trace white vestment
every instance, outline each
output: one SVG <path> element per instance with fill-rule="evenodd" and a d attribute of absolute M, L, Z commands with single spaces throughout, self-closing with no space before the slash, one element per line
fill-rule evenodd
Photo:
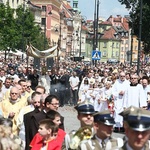
<path fill-rule="evenodd" d="M 147 106 L 145 93 L 144 92 L 143 88 L 141 84 L 136 85 L 138 86 L 131 86 L 129 85 L 125 94 L 124 101 L 124 107 L 127 108 L 131 106 L 134 106 L 139 108 L 140 107 Z"/>
<path fill-rule="evenodd" d="M 127 88 L 129 85 L 129 81 L 126 80 L 122 81 L 119 79 L 117 79 L 114 84 L 112 88 L 112 93 L 114 97 L 114 118 L 116 123 L 116 127 L 122 127 L 123 125 L 123 117 L 118 114 L 123 111 L 124 105 L 124 98 L 125 94 L 123 95 L 119 95 L 119 94 L 121 91 L 126 92 Z"/>

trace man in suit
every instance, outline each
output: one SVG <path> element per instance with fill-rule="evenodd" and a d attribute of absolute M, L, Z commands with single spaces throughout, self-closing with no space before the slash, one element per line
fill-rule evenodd
<path fill-rule="evenodd" d="M 98 150 L 113 149 L 117 149 L 122 147 L 123 145 L 123 140 L 121 138 L 113 139 L 111 136 L 113 130 L 113 126 L 115 123 L 114 118 L 112 116 L 111 112 L 108 110 L 104 110 L 106 111 L 99 112 L 94 114 L 94 127 L 96 131 L 96 132 L 93 137 L 89 140 L 85 141 L 82 141 L 79 148 L 81 150 L 92 150 L 90 149 Z"/>
<path fill-rule="evenodd" d="M 53 110 L 58 111 L 59 104 L 59 100 L 58 100 L 57 96 L 53 95 L 48 95 L 50 96 L 42 96 L 43 102 L 44 103 L 41 103 L 40 111 L 38 113 L 34 113 L 31 117 L 30 120 L 30 124 L 31 132 L 30 130 L 31 135 L 30 133 L 30 138 L 32 139 L 38 131 L 39 127 L 39 122 L 44 119 L 48 118 L 47 113 L 48 111 Z M 59 127 L 64 130 L 64 117 L 61 116 L 61 123 Z"/>
<path fill-rule="evenodd" d="M 150 111 L 132 106 L 120 113 L 121 117 L 122 115 L 124 120 L 125 134 L 125 142 L 121 150 L 150 150 L 150 140 L 149 142 L 150 134 Z"/>
<path fill-rule="evenodd" d="M 34 110 L 24 115 L 24 119 L 25 135 L 25 142 L 26 140 L 25 146 L 25 150 L 30 150 L 29 145 L 34 135 L 32 133 L 34 130 L 34 126 L 32 129 L 31 119 L 34 114 L 38 114 L 41 110 L 41 105 L 42 107 L 41 103 L 42 104 L 44 100 L 43 101 L 43 96 L 45 92 L 45 88 L 42 86 L 37 86 L 35 90 L 38 94 L 39 92 L 40 97 L 38 98 L 40 103 L 40 106 L 36 107 L 38 106 L 36 105 Z"/>
<path fill-rule="evenodd" d="M 37 102 L 36 103 L 32 105 L 34 105 L 34 110 L 29 112 L 25 114 L 24 114 L 23 118 L 25 133 L 25 148 L 26 150 L 30 150 L 29 146 L 30 142 L 32 139 L 31 132 L 32 132 L 30 124 L 30 122 L 32 115 L 36 114 L 40 112 L 39 108 L 39 104 L 41 100 L 41 94 L 38 92 L 34 92 L 36 93 L 32 95 L 33 97 L 32 96 L 33 101 Z"/>

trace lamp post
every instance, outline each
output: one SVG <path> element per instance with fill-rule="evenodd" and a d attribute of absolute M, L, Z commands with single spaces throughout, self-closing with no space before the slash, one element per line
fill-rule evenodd
<path fill-rule="evenodd" d="M 96 46 L 95 47 L 96 43 L 95 41 L 96 39 L 96 4 L 97 0 L 95 0 L 95 5 L 94 12 L 94 16 L 93 29 L 94 32 L 93 35 L 94 33 L 93 38 L 93 50 L 95 50 Z"/>
<path fill-rule="evenodd" d="M 99 14 L 99 0 L 95 0 L 95 4 L 94 17 L 94 27 L 93 31 L 94 29 L 93 43 L 93 50 L 97 50 L 98 42 L 98 28 Z M 93 60 L 93 66 L 95 63 L 95 67 L 97 63 L 97 60 Z"/>
<path fill-rule="evenodd" d="M 132 66 L 132 54 L 133 54 L 133 34 L 134 34 L 134 32 L 133 33 L 134 29 L 133 28 L 134 28 L 134 17 L 132 15 L 131 18 L 130 18 L 132 22 L 132 26 L 131 26 L 131 34 L 130 35 L 131 35 L 131 45 L 130 45 L 130 67 Z M 130 6 L 130 2 L 127 0 L 127 6 L 126 7 L 129 10 L 131 9 L 131 11 L 133 13 L 135 9 L 133 5 L 132 6 Z M 131 8 L 131 7 L 133 7 Z"/>
<path fill-rule="evenodd" d="M 82 37 L 82 24 L 86 22 L 87 18 L 86 16 L 81 16 L 81 20 L 80 24 L 81 22 L 80 31 L 80 44 L 79 53 L 79 57 L 81 57 L 82 45 L 82 41 L 81 43 Z"/>
<path fill-rule="evenodd" d="M 23 62 L 24 57 L 23 59 L 24 46 L 24 25 L 25 11 L 25 0 L 23 2 L 23 16 L 22 29 L 22 58 L 21 56 L 22 62 Z"/>
<path fill-rule="evenodd" d="M 142 10 L 143 4 L 143 0 L 141 0 L 139 1 L 140 5 L 140 16 L 139 27 L 139 31 L 138 44 L 138 56 L 137 69 L 137 73 L 139 76 L 140 70 L 140 61 L 141 47 L 141 39 L 142 25 Z"/>
<path fill-rule="evenodd" d="M 112 57 L 111 55 L 112 59 L 114 55 L 113 54 L 114 42 L 112 44 Z"/>
<path fill-rule="evenodd" d="M 97 19 L 96 24 L 96 49 L 98 45 L 98 31 L 99 25 L 98 27 L 99 19 L 99 0 L 97 0 L 97 17 L 96 21 Z"/>
<path fill-rule="evenodd" d="M 133 20 L 132 18 L 132 23 L 131 36 L 131 51 L 130 64 L 130 68 L 132 65 L 132 60 L 133 48 Z"/>
<path fill-rule="evenodd" d="M 24 40 L 25 42 L 24 35 L 24 25 L 25 21 L 24 23 L 25 15 L 25 5 L 26 7 L 25 3 L 28 5 L 33 4 L 29 1 L 31 0 L 23 0 L 23 15 L 22 19 L 23 17 L 22 26 L 22 57 L 21 55 L 22 63 L 24 58 L 23 52 L 25 51 L 25 43 Z"/>

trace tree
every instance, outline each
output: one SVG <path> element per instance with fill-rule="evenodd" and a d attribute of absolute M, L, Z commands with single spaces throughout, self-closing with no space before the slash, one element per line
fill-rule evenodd
<path fill-rule="evenodd" d="M 14 12 L 14 10 L 10 8 L 8 4 L 6 6 L 2 4 L 0 4 L 0 50 L 7 50 L 9 48 L 13 48 L 16 43 L 17 39 L 18 39 L 16 33 L 15 20 L 13 16 Z"/>
<path fill-rule="evenodd" d="M 149 29 L 150 25 L 150 1 L 148 0 L 143 0 L 142 15 L 142 34 L 141 39 L 143 43 L 143 48 L 145 53 L 150 53 L 150 27 Z M 129 13 L 130 15 L 131 20 L 132 22 L 134 18 L 134 33 L 138 38 L 139 32 L 139 27 L 140 11 L 140 1 L 142 0 L 118 0 L 120 3 L 126 5 L 127 8 L 131 8 Z M 131 28 L 131 23 L 129 24 L 130 26 Z"/>
<path fill-rule="evenodd" d="M 24 9 L 21 5 L 16 11 L 17 18 L 16 19 L 17 28 L 20 30 L 18 30 L 18 34 L 20 37 L 20 41 L 18 45 L 19 50 L 20 49 L 23 49 L 24 51 L 25 47 L 24 47 L 27 43 L 28 42 L 32 43 L 35 47 L 42 50 L 44 46 L 43 47 L 44 43 L 44 40 L 43 39 L 44 39 L 43 34 L 42 34 L 39 26 L 34 23 L 34 17 L 32 13 L 27 9 L 24 10 Z M 43 40 L 43 42 L 41 42 L 42 40 Z"/>
<path fill-rule="evenodd" d="M 34 21 L 34 15 L 28 10 L 30 9 L 25 9 L 21 6 L 20 6 L 15 10 L 11 8 L 10 7 L 8 3 L 6 5 L 2 4 L 0 4 L 0 50 L 7 52 L 8 48 L 13 51 L 16 49 L 23 51 L 25 51 L 26 45 L 28 41 L 32 43 L 35 47 L 42 50 L 44 46 L 44 34 L 42 34 L 39 25 L 36 25 Z M 46 39 L 46 48 L 48 47 L 48 43 Z"/>

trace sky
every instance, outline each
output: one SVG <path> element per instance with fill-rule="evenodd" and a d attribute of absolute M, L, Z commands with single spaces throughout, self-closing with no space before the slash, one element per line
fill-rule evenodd
<path fill-rule="evenodd" d="M 116 0 L 98 0 L 100 1 L 99 10 L 99 16 L 106 19 L 111 15 L 113 15 L 115 17 L 117 15 L 121 15 L 123 17 L 124 15 L 128 15 L 128 12 L 126 8 L 125 9 L 125 5 L 121 5 L 121 3 Z M 94 14 L 95 0 L 77 0 L 79 1 L 78 3 L 78 7 L 81 11 L 81 14 L 87 18 L 89 21 L 89 19 L 93 19 L 94 18 Z M 73 0 L 71 0 L 72 3 Z"/>

